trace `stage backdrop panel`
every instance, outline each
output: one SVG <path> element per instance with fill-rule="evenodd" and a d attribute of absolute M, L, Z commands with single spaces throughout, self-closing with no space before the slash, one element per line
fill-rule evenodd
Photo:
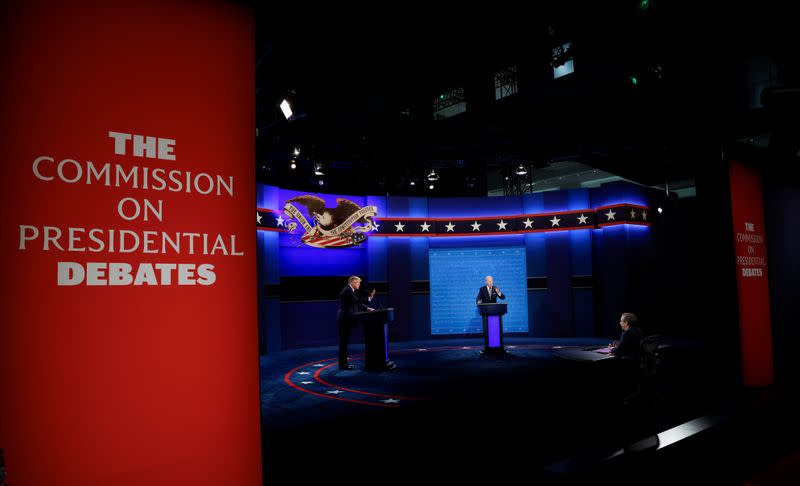
<path fill-rule="evenodd" d="M 492 275 L 496 284 L 507 297 L 503 302 L 508 303 L 508 313 L 503 319 L 505 332 L 529 332 L 528 318 L 526 257 L 524 248 L 492 247 L 493 248 L 429 249 L 431 322 L 431 335 L 481 333 L 482 329 L 481 319 L 476 306 L 476 298 L 479 288 L 483 285 L 485 276 Z"/>

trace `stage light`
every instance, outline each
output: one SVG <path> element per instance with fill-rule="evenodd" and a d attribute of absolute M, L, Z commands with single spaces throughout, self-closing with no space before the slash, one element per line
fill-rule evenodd
<path fill-rule="evenodd" d="M 659 64 L 652 69 L 652 70 L 656 78 L 660 80 L 664 78 L 664 70 L 663 65 Z"/>
<path fill-rule="evenodd" d="M 314 175 L 319 176 L 324 176 L 324 172 L 322 170 L 322 165 L 320 164 L 316 164 L 314 168 Z"/>
<path fill-rule="evenodd" d="M 434 169 L 431 169 L 430 173 L 428 174 L 427 179 L 429 181 L 435 181 L 439 180 L 439 176 L 435 171 Z"/>
<path fill-rule="evenodd" d="M 319 185 L 322 186 L 324 185 L 324 180 L 320 179 L 318 182 Z"/>
<path fill-rule="evenodd" d="M 293 150 L 293 155 L 296 157 L 300 155 L 301 151 L 299 147 L 295 147 Z"/>
<path fill-rule="evenodd" d="M 639 9 L 643 11 L 647 10 L 650 6 L 651 4 L 650 0 L 640 0 L 639 3 Z"/>
<path fill-rule="evenodd" d="M 518 175 L 522 176 L 527 174 L 527 171 L 523 164 L 519 164 L 519 165 L 517 168 L 515 173 Z"/>
<path fill-rule="evenodd" d="M 409 186 L 413 186 L 411 187 L 415 186 L 415 181 L 411 180 L 409 184 L 411 185 Z"/>
<path fill-rule="evenodd" d="M 661 213 L 659 214 L 663 213 L 663 211 L 662 207 L 658 207 L 657 209 L 658 213 Z"/>
<path fill-rule="evenodd" d="M 293 114 L 293 110 L 292 109 L 291 104 L 288 100 L 284 98 L 279 105 L 282 112 L 286 119 L 289 120 Z"/>
<path fill-rule="evenodd" d="M 428 186 L 429 190 L 433 190 L 435 186 L 433 185 L 435 184 L 431 184 Z"/>
<path fill-rule="evenodd" d="M 632 75 L 628 77 L 629 81 L 634 85 L 638 85 L 638 77 L 634 76 L 636 75 Z"/>
<path fill-rule="evenodd" d="M 292 170 L 296 169 L 297 165 L 296 166 L 296 161 L 293 159 L 290 164 L 290 169 L 292 169 Z"/>
<path fill-rule="evenodd" d="M 509 176 L 505 176 L 505 180 L 508 181 L 510 179 Z"/>

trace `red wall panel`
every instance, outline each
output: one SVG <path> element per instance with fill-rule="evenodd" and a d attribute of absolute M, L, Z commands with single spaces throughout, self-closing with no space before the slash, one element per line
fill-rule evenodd
<path fill-rule="evenodd" d="M 774 383 L 771 326 L 762 186 L 760 174 L 755 168 L 733 160 L 730 164 L 730 177 L 737 278 L 739 317 L 743 374 L 743 383 L 748 386 L 766 386 Z"/>
<path fill-rule="evenodd" d="M 254 173 L 254 46 L 252 12 L 231 2 L 148 1 L 98 2 L 23 2 L 2 6 L 2 143 L 0 224 L 3 277 L 0 334 L 0 447 L 4 448 L 10 482 L 16 486 L 54 484 L 228 484 L 261 484 L 258 363 L 255 284 Z M 86 270 L 90 262 L 131 264 L 131 279 L 141 272 L 139 285 L 108 285 L 107 273 L 91 280 L 105 285 L 58 285 L 58 262 L 70 262 Z M 195 191 L 159 189 L 152 172 L 159 168 L 166 173 L 208 174 L 233 184 L 230 193 L 204 195 Z M 136 157 L 129 141 L 124 153 L 116 153 L 111 131 L 174 140 L 171 157 Z M 176 268 L 168 285 L 141 269 L 141 265 L 213 265 L 214 284 L 182 285 Z M 123 252 L 109 242 L 111 231 L 127 230 L 144 239 L 144 231 L 155 231 L 157 252 Z M 123 181 L 118 188 L 112 171 L 109 185 L 88 175 L 87 163 L 138 170 L 137 187 Z M 219 248 L 212 254 L 189 250 L 187 233 L 222 235 L 228 255 Z M 162 208 L 161 217 L 125 219 L 118 208 L 125 197 L 128 211 L 146 200 Z M 160 234 L 182 234 L 180 251 L 162 248 Z M 60 229 L 63 251 L 43 237 L 54 233 Z M 68 228 L 77 228 L 73 251 L 69 251 Z M 45 158 L 37 176 L 32 164 L 39 156 Z M 142 188 L 145 169 L 151 177 L 147 188 Z M 203 191 L 208 181 L 200 176 L 197 183 Z M 103 249 L 90 238 L 92 228 Z"/>

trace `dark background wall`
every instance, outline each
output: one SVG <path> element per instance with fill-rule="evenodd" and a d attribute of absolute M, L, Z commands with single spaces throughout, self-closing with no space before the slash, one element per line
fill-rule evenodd
<path fill-rule="evenodd" d="M 776 382 L 781 388 L 791 393 L 797 394 L 800 377 L 800 363 L 797 359 L 796 345 L 800 340 L 800 312 L 798 305 L 800 300 L 800 229 L 796 223 L 800 210 L 800 169 L 796 158 L 791 158 L 789 153 L 786 157 L 780 157 L 782 164 L 779 173 L 777 161 L 772 159 L 765 169 L 765 212 L 768 266 L 770 286 L 771 317 L 772 321 Z"/>

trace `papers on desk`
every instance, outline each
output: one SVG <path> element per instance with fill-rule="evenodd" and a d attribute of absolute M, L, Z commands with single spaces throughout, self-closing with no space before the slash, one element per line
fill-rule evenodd
<path fill-rule="evenodd" d="M 595 352 L 603 354 L 609 354 L 612 352 L 611 349 L 612 348 L 606 347 L 604 348 L 594 349 Z"/>

